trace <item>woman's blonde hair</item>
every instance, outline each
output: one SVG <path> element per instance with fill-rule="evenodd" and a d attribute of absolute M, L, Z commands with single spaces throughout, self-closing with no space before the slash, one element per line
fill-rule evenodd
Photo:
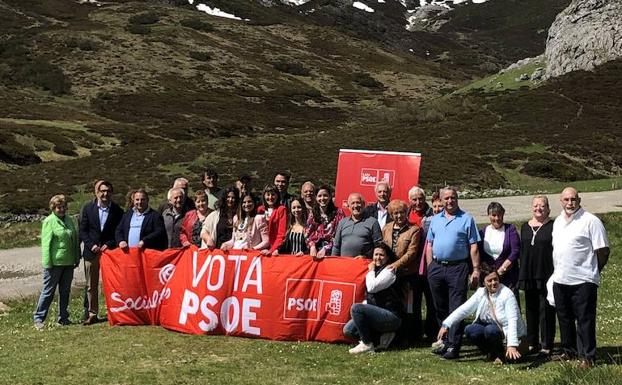
<path fill-rule="evenodd" d="M 50 199 L 49 204 L 49 209 L 52 210 L 56 207 L 62 206 L 66 206 L 67 205 L 66 196 L 62 194 L 58 194 L 60 195 L 55 195 Z"/>
<path fill-rule="evenodd" d="M 549 215 L 550 215 L 550 207 L 548 197 L 545 195 L 535 195 L 532 199 L 532 205 L 534 200 L 539 199 L 543 201 L 545 205 Z"/>
<path fill-rule="evenodd" d="M 408 205 L 403 200 L 395 199 L 397 200 L 393 200 L 387 205 L 387 209 L 389 213 L 392 213 L 401 211 L 406 212 L 408 211 Z"/>

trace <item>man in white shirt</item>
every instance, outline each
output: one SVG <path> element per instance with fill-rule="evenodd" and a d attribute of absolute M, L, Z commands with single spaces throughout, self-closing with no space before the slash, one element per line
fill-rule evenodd
<path fill-rule="evenodd" d="M 387 206 L 391 199 L 391 195 L 392 191 L 391 186 L 384 180 L 377 183 L 375 187 L 375 192 L 377 201 L 365 207 L 363 213 L 364 218 L 371 217 L 376 218 L 380 226 L 380 230 L 388 223 L 392 221 L 387 210 Z"/>
<path fill-rule="evenodd" d="M 610 250 L 605 228 L 597 217 L 583 209 L 580 205 L 581 200 L 576 189 L 568 187 L 562 191 L 560 200 L 563 212 L 556 218 L 553 228 L 553 292 L 560 330 L 563 353 L 560 358 L 564 360 L 577 357 L 581 360 L 580 366 L 586 368 L 593 365 L 596 357 L 596 317 L 597 289 L 600 282 L 600 273 L 608 261 Z"/>

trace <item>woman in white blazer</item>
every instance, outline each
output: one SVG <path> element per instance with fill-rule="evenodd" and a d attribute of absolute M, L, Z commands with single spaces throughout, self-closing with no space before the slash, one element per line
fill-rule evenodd
<path fill-rule="evenodd" d="M 475 313 L 474 322 L 465 328 L 465 336 L 481 350 L 488 355 L 488 358 L 500 364 L 504 359 L 515 360 L 521 356 L 518 350 L 519 338 L 525 335 L 525 326 L 520 314 L 520 310 L 512 290 L 500 283 L 498 271 L 494 270 L 484 275 L 483 284 L 467 301 L 448 316 L 443 322 L 438 336 L 439 340 L 447 333 L 450 327 Z"/>

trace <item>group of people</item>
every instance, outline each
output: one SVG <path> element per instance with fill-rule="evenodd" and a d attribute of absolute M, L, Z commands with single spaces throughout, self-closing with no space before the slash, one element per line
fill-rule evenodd
<path fill-rule="evenodd" d="M 429 204 L 422 188 L 415 186 L 408 193 L 408 202 L 391 199 L 391 185 L 381 181 L 375 187 L 376 201 L 369 204 L 356 191 L 347 197 L 347 210 L 334 204 L 332 187 L 325 185 L 317 187 L 310 181 L 303 183 L 299 194 L 289 194 L 290 174 L 277 172 L 272 182 L 255 194 L 248 175 L 241 176 L 232 187 L 218 188 L 218 173 L 210 168 L 202 173 L 203 188 L 189 196 L 187 178 L 177 178 L 167 193 L 167 200 L 155 209 L 150 208 L 148 191 L 140 189 L 128 193 L 126 210 L 112 200 L 113 186 L 108 180 L 94 182 L 95 199 L 81 209 L 78 225 L 67 212 L 67 197 L 58 194 L 50 199 L 51 214 L 43 221 L 41 238 L 44 281 L 34 318 L 35 327 L 42 330 L 56 287 L 59 291 L 58 324 L 70 324 L 67 309 L 73 272 L 82 257 L 86 279 L 83 324 L 88 325 L 101 321 L 98 315 L 99 258 L 106 249 L 134 247 L 160 249 L 194 246 L 204 248 L 258 250 L 265 256 L 292 255 L 309 255 L 318 260 L 331 256 L 339 256 L 371 259 L 366 280 L 366 302 L 352 306 L 350 320 L 344 328 L 344 334 L 361 341 L 349 352 L 358 353 L 387 348 L 395 339 L 407 344 L 425 338 L 434 342 L 434 352 L 449 360 L 459 357 L 463 334 L 495 360 L 520 358 L 519 338 L 524 336 L 532 351 L 549 354 L 553 347 L 556 313 L 559 320 L 564 357 L 580 357 L 590 366 L 595 360 L 595 327 L 596 295 L 600 272 L 607 261 L 609 250 L 605 230 L 598 218 L 582 210 L 577 191 L 569 187 L 561 194 L 562 214 L 552 222 L 547 196 L 534 196 L 532 207 L 533 217 L 518 230 L 513 225 L 504 223 L 504 207 L 494 202 L 488 206 L 490 224 L 478 230 L 473 217 L 459 208 L 457 191 L 449 186 L 434 194 Z M 523 323 L 518 302 L 518 289 L 525 292 L 526 328 Z M 473 312 L 476 320 L 464 329 L 461 321 Z M 481 287 L 467 300 L 468 287 L 476 288 L 479 282 Z M 554 309 L 546 300 L 552 293 L 556 304 Z M 426 306 L 425 324 L 421 313 L 424 298 Z"/>
<path fill-rule="evenodd" d="M 459 357 L 464 335 L 492 361 L 498 363 L 519 359 L 525 353 L 562 360 L 580 359 L 580 367 L 592 367 L 596 358 L 596 300 L 601 271 L 607 263 L 610 251 L 605 229 L 601 221 L 581 207 L 579 193 L 572 186 L 563 190 L 560 197 L 562 212 L 555 220 L 551 219 L 548 198 L 542 194 L 532 198 L 532 218 L 521 226 L 520 235 L 515 226 L 504 222 L 505 209 L 497 202 L 490 203 L 487 208 L 490 224 L 478 229 L 472 216 L 459 208 L 457 190 L 448 186 L 432 197 L 432 207 L 428 207 L 422 190 L 415 186 L 409 193 L 410 205 L 403 214 L 397 210 L 403 203 L 392 200 L 387 207 L 392 222 L 385 225 L 383 243 L 375 247 L 366 280 L 366 303 L 354 305 L 351 310 L 352 319 L 344 328 L 344 334 L 361 341 L 349 353 L 362 353 L 386 348 L 404 326 L 408 302 L 403 302 L 403 288 L 414 287 L 416 296 L 426 295 L 426 307 L 432 310 L 438 324 L 436 334 L 425 328 L 427 336 L 437 335 L 432 351 L 446 359 L 455 359 Z M 402 233 L 404 242 L 409 237 L 412 254 L 421 256 L 414 260 L 419 269 L 412 275 L 401 269 L 409 258 L 399 240 Z M 551 356 L 558 318 L 562 353 Z M 524 290 L 526 325 L 523 321 L 519 304 L 519 290 Z M 473 321 L 465 328 L 462 321 L 474 314 Z M 468 287 L 477 289 L 467 300 Z M 404 223 L 401 218 L 407 211 L 409 220 Z"/>

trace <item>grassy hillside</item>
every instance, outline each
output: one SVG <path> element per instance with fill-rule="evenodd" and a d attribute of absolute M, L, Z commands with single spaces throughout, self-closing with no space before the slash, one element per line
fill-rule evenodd
<path fill-rule="evenodd" d="M 217 168 L 226 184 L 244 172 L 255 176 L 259 187 L 278 168 L 292 171 L 294 186 L 308 179 L 333 184 L 339 147 L 423 152 L 422 184 L 428 188 L 451 182 L 476 189 L 511 185 L 522 177 L 567 181 L 620 175 L 619 103 L 615 97 L 620 91 L 620 63 L 614 63 L 593 74 L 573 74 L 536 89 L 447 95 L 452 90 L 461 88 L 469 77 L 486 75 L 480 64 L 487 58 L 503 64 L 511 58 L 496 48 L 477 44 L 473 30 L 502 40 L 516 28 L 532 34 L 554 16 L 534 14 L 533 5 L 522 9 L 509 0 L 496 0 L 490 3 L 508 2 L 524 21 L 519 27 L 507 14 L 498 16 L 505 28 L 486 28 L 484 13 L 492 10 L 473 5 L 467 18 L 460 7 L 445 31 L 408 33 L 394 3 L 389 1 L 371 18 L 350 6 L 339 6 L 339 1 L 315 1 L 300 9 L 283 6 L 266 8 L 249 1 L 214 1 L 209 3 L 251 21 L 246 22 L 208 16 L 186 5 L 178 6 L 149 2 L 107 2 L 102 7 L 79 5 L 69 0 L 0 0 L 0 211 L 36 211 L 46 206 L 47 198 L 56 193 L 76 194 L 98 177 L 111 178 L 120 195 L 131 187 L 144 186 L 158 192 L 164 191 L 174 176 L 187 175 L 198 188 L 198 172 L 208 164 Z M 520 149 L 535 145 L 540 151 L 527 153 Z M 524 53 L 537 50 L 525 40 Z M 463 32 L 470 22 L 475 23 L 470 33 Z"/>
<path fill-rule="evenodd" d="M 616 278 L 622 273 L 622 215 L 606 214 L 602 218 L 608 232 L 612 251 L 598 294 L 597 335 L 597 366 L 590 370 L 579 370 L 576 363 L 543 362 L 531 356 L 516 364 L 498 366 L 484 360 L 474 347 L 465 343 L 458 361 L 446 361 L 431 353 L 428 346 L 355 356 L 346 353 L 349 345 L 306 342 L 282 342 L 220 336 L 189 335 L 172 332 L 156 326 L 136 327 L 111 327 L 104 323 L 86 327 L 79 325 L 59 327 L 53 325 L 57 306 L 52 304 L 45 329 L 37 332 L 32 325 L 32 313 L 37 298 L 27 298 L 6 303 L 11 309 L 0 313 L 0 337 L 3 343 L 0 353 L 0 384 L 82 384 L 87 376 L 90 384 L 258 384 L 365 384 L 370 383 L 393 384 L 471 384 L 488 383 L 492 377 L 497 383 L 523 385 L 622 385 L 621 353 L 622 327 L 620 312 L 622 281 Z M 72 294 L 69 314 L 74 322 L 82 316 L 82 292 Z"/>

